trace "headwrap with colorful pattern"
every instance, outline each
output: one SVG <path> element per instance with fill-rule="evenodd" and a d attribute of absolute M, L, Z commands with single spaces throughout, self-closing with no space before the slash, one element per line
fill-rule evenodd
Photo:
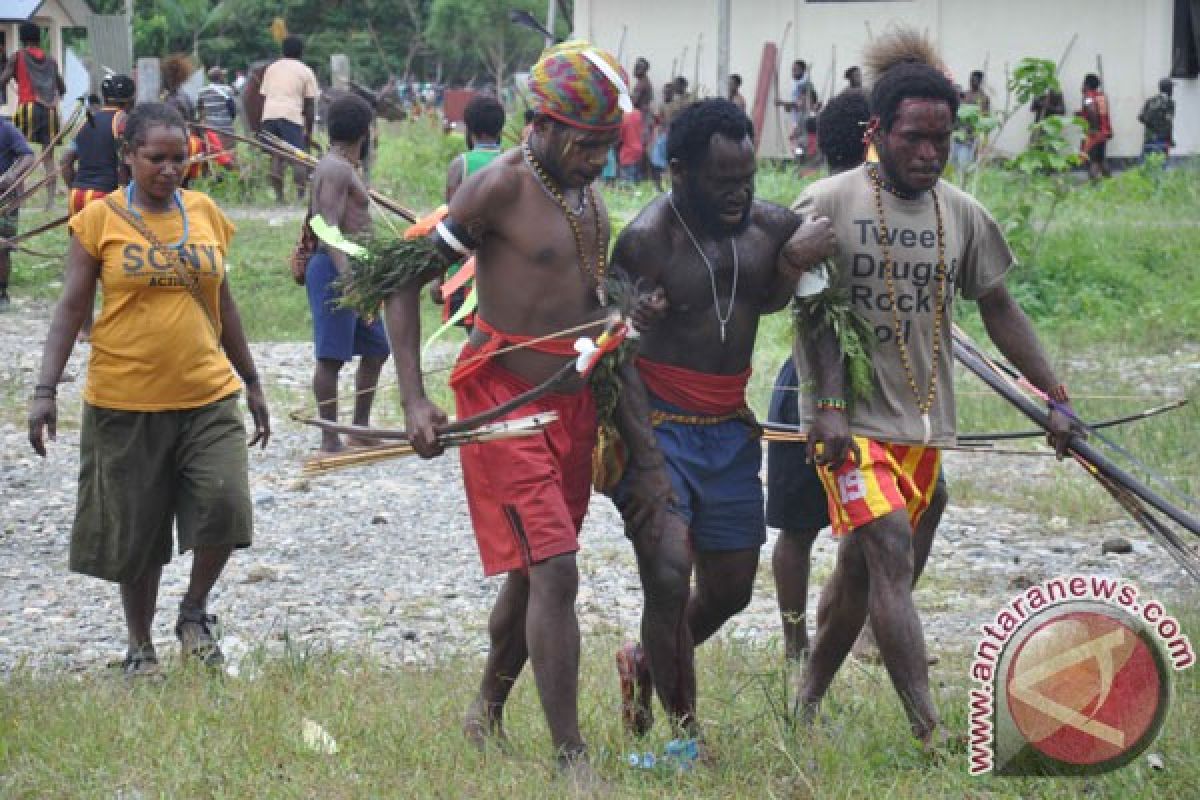
<path fill-rule="evenodd" d="M 582 40 L 574 40 L 560 44 L 545 51 L 530 73 L 529 87 L 534 96 L 535 110 L 568 125 L 588 130 L 610 130 L 619 127 L 624 112 L 632 110 L 626 74 L 614 56 Z"/>

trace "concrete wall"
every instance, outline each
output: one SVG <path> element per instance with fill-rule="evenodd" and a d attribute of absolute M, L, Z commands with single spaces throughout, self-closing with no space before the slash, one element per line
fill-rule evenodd
<path fill-rule="evenodd" d="M 845 86 L 841 74 L 847 67 L 860 62 L 862 49 L 870 37 L 899 22 L 928 31 L 940 46 L 944 59 L 962 84 L 972 69 L 987 69 L 987 87 L 996 109 L 1005 106 L 1005 70 L 1027 55 L 1059 60 L 1074 34 L 1079 34 L 1060 72 L 1069 113 L 1079 107 L 1083 75 L 1097 71 L 1097 56 L 1101 57 L 1115 131 L 1109 155 L 1132 156 L 1141 152 L 1142 128 L 1135 118 L 1145 99 L 1156 91 L 1157 79 L 1166 76 L 1170 61 L 1172 0 L 884 0 L 873 2 L 809 2 L 805 0 L 732 0 L 730 71 L 743 75 L 743 93 L 752 103 L 764 41 L 781 43 L 782 92 L 790 90 L 790 63 L 797 57 L 807 61 L 820 97 Z M 717 91 L 717 0 L 576 0 L 576 33 L 616 52 L 628 69 L 638 55 L 648 58 L 656 91 L 674 70 L 692 81 L 698 74 L 700 87 L 709 96 Z M 1176 81 L 1178 153 L 1200 153 L 1200 81 Z M 1012 120 L 997 143 L 1002 152 L 1024 147 L 1029 116 L 1025 109 Z M 790 124 L 771 113 L 764 124 L 764 153 L 782 152 L 780 133 Z M 695 53 L 698 39 L 701 43 L 698 64 Z"/>

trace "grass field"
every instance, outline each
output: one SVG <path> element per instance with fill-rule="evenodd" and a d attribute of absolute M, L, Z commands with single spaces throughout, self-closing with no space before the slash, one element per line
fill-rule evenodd
<path fill-rule="evenodd" d="M 387 670 L 376 653 L 294 651 L 286 658 L 244 663 L 241 679 L 224 679 L 172 669 L 164 683 L 130 687 L 110 676 L 34 675 L 21 671 L 0 683 L 0 796 L 115 798 L 557 797 L 562 793 L 548 765 L 545 728 L 530 680 L 520 682 L 511 704 L 512 755 L 478 754 L 464 744 L 456 724 L 478 678 L 475 661 L 451 661 L 431 670 Z M 1167 768 L 1153 771 L 1142 760 L 1115 774 L 1078 780 L 969 779 L 964 754 L 945 764 L 928 764 L 909 739 L 897 701 L 881 669 L 855 666 L 844 670 L 826 708 L 830 722 L 811 733 L 794 731 L 787 720 L 787 675 L 777 642 L 747 647 L 718 643 L 699 654 L 704 715 L 720 765 L 688 776 L 633 770 L 624 763 L 630 749 L 658 749 L 669 735 L 661 724 L 643 746 L 624 739 L 619 729 L 611 654 L 617 641 L 587 641 L 581 697 L 584 729 L 615 797 L 789 797 L 1104 798 L 1200 796 L 1200 688 L 1195 670 L 1180 675 L 1165 732 L 1156 746 Z M 1129 170 L 1100 187 L 1081 187 L 1065 198 L 1035 257 L 1017 267 L 1010 283 L 1065 375 L 1085 416 L 1109 416 L 1156 404 L 1165 396 L 1189 396 L 1191 408 L 1122 430 L 1113 436 L 1194 494 L 1200 491 L 1199 389 L 1194 375 L 1168 372 L 1174 350 L 1200 347 L 1200 272 L 1194 264 L 1200 241 L 1200 171 Z M 306 340 L 310 325 L 305 292 L 291 283 L 285 266 L 299 223 L 270 210 L 265 188 L 250 181 L 213 189 L 238 223 L 230 280 L 253 341 Z M 440 201 L 443 171 L 455 145 L 414 122 L 386 139 L 376 171 L 378 185 L 401 202 L 425 211 Z M 998 494 L 986 479 L 952 477 L 952 502 L 982 502 L 1094 522 L 1121 513 L 1078 471 L 1064 472 L 1055 481 L 1017 496 Z M 786 313 L 763 321 L 751 390 L 755 407 L 763 412 L 775 372 L 788 350 L 791 334 Z M 970 379 L 959 377 L 961 430 L 1025 427 L 1014 413 Z M 15 261 L 12 294 L 51 302 L 61 289 L 61 259 L 20 254 Z M 938 700 L 953 731 L 965 730 L 967 666 L 964 653 L 949 653 L 939 668 Z M 979 196 L 1000 218 L 1021 190 L 1010 174 L 988 170 L 979 182 Z M 760 197 L 787 205 L 804 184 L 788 171 L 763 169 L 759 182 Z M 628 221 L 653 195 L 646 188 L 605 190 L 616 228 Z M 303 744 L 300 731 L 303 719 L 319 721 L 340 743 L 338 755 L 318 755 Z M 66 250 L 62 230 L 37 239 L 36 249 L 52 254 Z M 1 387 L 7 417 L 24 403 L 23 387 Z M 974 310 L 961 303 L 958 322 L 978 337 L 982 330 Z M 1191 631 L 1200 630 L 1194 610 L 1179 608 Z M 22 216 L 23 228 L 50 218 L 35 212 Z M 438 311 L 426 305 L 423 328 L 429 331 Z"/>
<path fill-rule="evenodd" d="M 537 698 L 529 678 L 519 682 L 509 705 L 510 754 L 477 752 L 464 742 L 457 724 L 477 681 L 477 664 L 459 660 L 425 671 L 382 669 L 370 654 L 297 653 L 288 658 L 245 664 L 241 679 L 211 677 L 192 670 L 172 670 L 164 683 L 129 686 L 116 677 L 16 677 L 0 685 L 0 792 L 4 797 L 153 798 L 551 798 L 567 796 L 555 779 Z M 1195 742 L 1200 732 L 1200 681 L 1196 669 L 1181 674 L 1164 732 L 1151 751 L 1161 755 L 1166 769 L 1153 771 L 1143 759 L 1115 773 L 1088 778 L 970 778 L 963 753 L 933 763 L 913 744 L 883 668 L 847 665 L 823 709 L 827 720 L 810 731 L 795 731 L 788 719 L 787 673 L 778 647 L 718 644 L 703 647 L 698 655 L 704 719 L 719 765 L 681 775 L 664 768 L 651 771 L 630 768 L 625 760 L 631 751 L 661 750 L 670 733 L 661 722 L 642 742 L 629 739 L 621 732 L 611 654 L 619 640 L 595 636 L 586 641 L 580 717 L 600 772 L 616 798 L 1015 798 L 1195 798 L 1200 779 Z M 949 677 L 935 692 L 951 731 L 966 731 L 965 659 L 944 660 L 936 674 Z M 324 754 L 307 747 L 301 732 L 305 718 L 319 723 L 337 743 L 337 754 Z"/>

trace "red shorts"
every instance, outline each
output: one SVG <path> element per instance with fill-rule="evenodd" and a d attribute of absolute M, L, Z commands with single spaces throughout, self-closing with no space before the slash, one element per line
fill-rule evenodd
<path fill-rule="evenodd" d="M 537 435 L 463 446 L 460 453 L 466 496 L 485 574 L 489 576 L 529 567 L 553 557 L 579 550 L 578 535 L 590 500 L 592 452 L 596 441 L 596 414 L 591 392 L 586 389 L 574 394 L 549 394 L 508 414 L 505 419 L 549 411 L 557 412 L 559 419 Z M 457 415 L 462 418 L 488 410 L 532 388 L 528 382 L 489 361 L 455 387 Z M 468 345 L 460 358 L 469 356 L 476 351 Z"/>
<path fill-rule="evenodd" d="M 897 444 L 854 435 L 862 459 L 857 465 L 849 458 L 835 471 L 824 466 L 818 467 L 818 473 L 826 491 L 830 519 L 834 535 L 841 536 L 896 511 L 907 511 L 913 529 L 929 505 L 936 487 L 940 468 L 940 450 L 935 447 Z"/>

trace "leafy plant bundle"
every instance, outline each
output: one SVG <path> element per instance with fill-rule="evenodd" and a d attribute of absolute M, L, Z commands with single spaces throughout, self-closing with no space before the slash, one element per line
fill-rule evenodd
<path fill-rule="evenodd" d="M 401 237 L 377 235 L 355 239 L 361 250 L 350 258 L 351 269 L 349 274 L 339 279 L 337 286 L 341 294 L 340 307 L 351 309 L 363 317 L 375 317 L 385 298 L 390 294 L 429 279 L 446 268 L 446 260 L 432 241 L 425 236 L 409 240 Z"/>
<path fill-rule="evenodd" d="M 794 299 L 793 315 L 795 329 L 799 337 L 815 337 L 828 326 L 834 332 L 843 359 L 849 403 L 868 399 L 874 392 L 874 369 L 871 355 L 874 341 L 874 332 L 869 322 L 851 306 L 848 289 L 831 286 L 815 294 Z"/>
<path fill-rule="evenodd" d="M 601 428 L 608 428 L 615 432 L 614 416 L 620 390 L 619 368 L 636 348 L 636 339 L 626 338 L 615 351 L 602 357 L 591 372 L 589 383 L 595 402 L 598 422 Z M 605 277 L 606 293 L 609 305 L 628 317 L 638 299 L 638 286 L 622 272 L 609 272 Z"/>

